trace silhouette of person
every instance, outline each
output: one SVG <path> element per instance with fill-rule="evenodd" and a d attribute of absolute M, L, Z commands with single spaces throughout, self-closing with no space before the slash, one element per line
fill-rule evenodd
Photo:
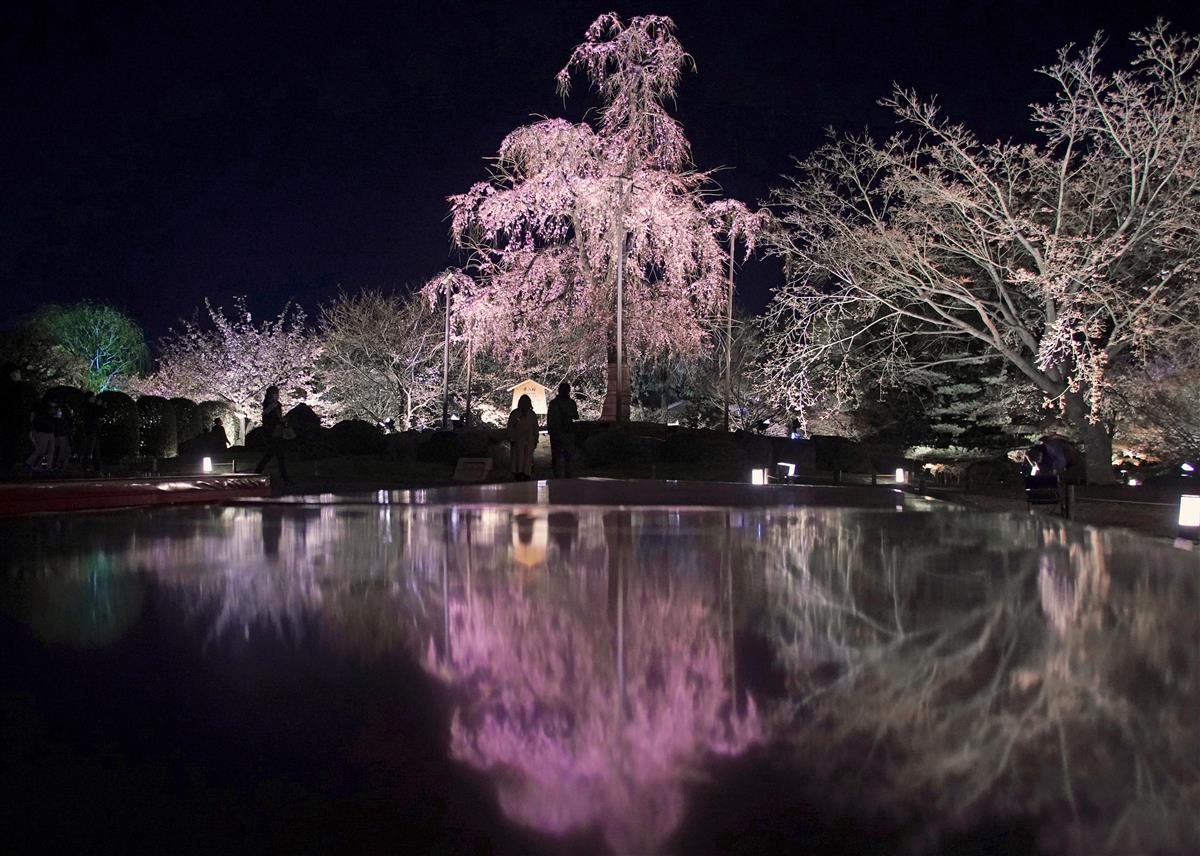
<path fill-rule="evenodd" d="M 574 424 L 579 418 L 579 414 L 577 404 L 570 394 L 570 384 L 564 380 L 558 387 L 558 395 L 548 404 L 547 425 L 551 448 L 553 472 L 556 477 L 571 477 L 573 473 L 574 445 Z"/>
<path fill-rule="evenodd" d="M 507 435 L 512 447 L 512 466 L 514 478 L 518 480 L 529 480 L 533 474 L 533 454 L 538 442 L 539 423 L 529 395 L 521 395 L 516 409 L 511 412 L 507 427 Z"/>

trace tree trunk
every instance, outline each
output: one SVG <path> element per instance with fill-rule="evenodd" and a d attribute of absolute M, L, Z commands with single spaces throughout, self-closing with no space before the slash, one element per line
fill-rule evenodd
<path fill-rule="evenodd" d="M 1082 394 L 1067 392 L 1067 418 L 1070 423 L 1084 439 L 1085 450 L 1086 480 L 1088 484 L 1100 485 L 1117 483 L 1112 464 L 1112 427 L 1102 420 L 1094 422 L 1088 418 L 1089 408 Z"/>

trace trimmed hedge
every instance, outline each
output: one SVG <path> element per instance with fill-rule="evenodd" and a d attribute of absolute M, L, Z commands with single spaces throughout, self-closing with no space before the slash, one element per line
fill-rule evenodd
<path fill-rule="evenodd" d="M 178 438 L 175 411 L 166 399 L 156 396 L 140 396 L 136 403 L 139 413 L 140 447 L 141 455 L 158 458 L 168 458 L 176 456 L 178 448 Z"/>
<path fill-rule="evenodd" d="M 140 417 L 139 410 L 133 399 L 124 393 L 115 391 L 107 391 L 99 394 L 97 398 L 104 402 L 105 409 L 100 421 L 100 431 L 99 444 L 102 458 L 107 461 L 116 462 L 137 457 L 140 450 Z"/>
<path fill-rule="evenodd" d="M 648 463 L 650 456 L 650 448 L 647 442 L 618 427 L 613 427 L 608 430 L 595 433 L 587 437 L 583 444 L 588 466 L 601 467 L 620 465 L 636 465 Z"/>
<path fill-rule="evenodd" d="M 416 454 L 417 460 L 427 462 L 453 464 L 461 457 L 485 457 L 490 455 L 488 433 L 482 430 L 474 429 L 461 431 L 438 431 L 424 434 L 417 447 Z"/>
<path fill-rule="evenodd" d="M 386 449 L 386 438 L 382 431 L 376 426 L 361 420 L 346 420 L 336 423 L 330 430 L 330 436 L 338 452 L 345 455 L 382 455 Z"/>
<path fill-rule="evenodd" d="M 285 419 L 296 434 L 298 439 L 316 439 L 320 433 L 322 426 L 321 419 L 307 404 L 299 403 L 285 414 Z"/>
<path fill-rule="evenodd" d="M 205 425 L 200 420 L 200 414 L 197 404 L 189 399 L 180 397 L 170 398 L 169 403 L 174 411 L 176 424 L 178 443 L 183 443 L 194 438 L 207 431 L 212 423 Z"/>
<path fill-rule="evenodd" d="M 717 462 L 743 463 L 745 459 L 744 449 L 737 443 L 732 435 L 728 433 L 696 430 L 670 430 L 660 450 L 661 460 L 665 462 L 682 463 Z"/>

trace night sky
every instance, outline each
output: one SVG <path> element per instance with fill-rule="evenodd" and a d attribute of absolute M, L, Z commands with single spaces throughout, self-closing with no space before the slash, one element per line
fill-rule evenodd
<path fill-rule="evenodd" d="M 684 78 L 677 110 L 701 168 L 726 167 L 719 179 L 726 194 L 751 202 L 763 199 L 791 162 L 820 144 L 825 129 L 890 131 L 893 125 L 877 103 L 895 81 L 932 95 L 985 138 L 1030 138 L 1027 103 L 1050 97 L 1049 83 L 1034 73 L 1066 41 L 1086 42 L 1098 28 L 1109 34 L 1112 61 L 1131 56 L 1124 34 L 1162 15 L 1181 29 L 1200 30 L 1200 2 L 1054 4 L 1050 2 L 863 2 L 691 3 L 523 2 L 330 3 L 274 2 L 61 3 L 7 3 L 0 14 L 3 63 L 0 261 L 6 297 L 0 326 L 8 327 L 41 302 L 94 298 L 124 306 L 156 337 L 208 297 L 219 303 L 244 292 L 258 314 L 275 313 L 291 297 L 311 312 L 341 287 L 403 289 L 458 261 L 449 242 L 445 198 L 486 177 L 486 161 L 509 131 L 539 114 L 579 119 L 591 103 L 580 91 L 565 105 L 555 94 L 554 76 L 595 15 L 613 8 L 625 16 L 650 12 L 671 15 L 699 71 Z M 743 303 L 760 310 L 780 276 L 777 265 L 751 262 L 740 277 Z"/>

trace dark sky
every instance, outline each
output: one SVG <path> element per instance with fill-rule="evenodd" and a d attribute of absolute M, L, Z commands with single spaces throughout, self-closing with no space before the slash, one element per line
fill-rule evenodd
<path fill-rule="evenodd" d="M 208 297 L 220 303 L 245 292 L 257 313 L 274 313 L 291 297 L 311 312 L 341 287 L 405 288 L 455 262 L 448 239 L 445 198 L 481 179 L 504 134 L 538 114 L 581 118 L 587 98 L 557 99 L 553 79 L 590 21 L 602 11 L 670 14 L 699 69 L 683 82 L 677 109 L 701 167 L 727 166 L 719 179 L 727 194 L 752 202 L 764 198 L 791 160 L 819 145 L 825 129 L 890 131 L 889 116 L 875 105 L 895 81 L 937 95 L 949 112 L 987 138 L 1030 136 L 1026 105 L 1051 93 L 1034 69 L 1052 61 L 1057 46 L 1107 31 L 1114 61 L 1131 54 L 1123 35 L 1161 15 L 1185 30 L 1200 30 L 1200 2 L 1056 4 L 1052 2 L 662 2 L 320 2 L 10 2 L 0 12 L 3 81 L 0 261 L 6 297 L 1 327 L 43 302 L 93 298 L 123 305 L 156 337 Z M 750 309 L 762 308 L 780 272 L 768 262 L 747 264 L 739 286 Z"/>

